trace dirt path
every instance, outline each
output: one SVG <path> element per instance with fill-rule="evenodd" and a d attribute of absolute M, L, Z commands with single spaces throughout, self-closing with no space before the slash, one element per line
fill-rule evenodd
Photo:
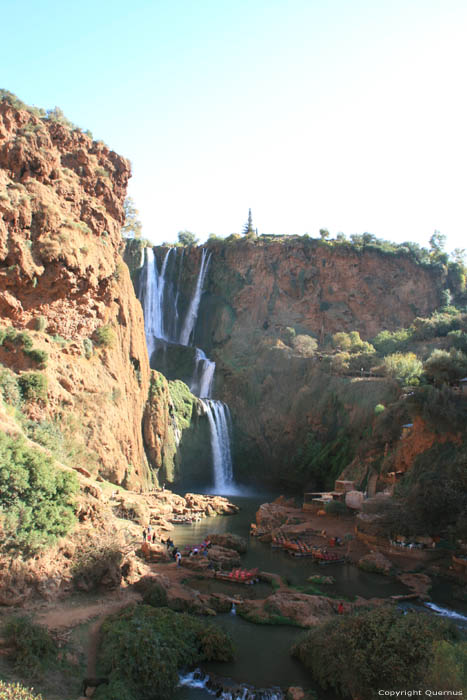
<path fill-rule="evenodd" d="M 64 630 L 88 622 L 97 617 L 96 621 L 90 626 L 87 648 L 87 676 L 96 676 L 96 658 L 101 626 L 107 617 L 132 603 L 140 602 L 141 596 L 137 592 L 130 590 L 119 591 L 93 603 L 78 605 L 63 604 L 39 613 L 35 616 L 36 622 L 52 630 Z"/>

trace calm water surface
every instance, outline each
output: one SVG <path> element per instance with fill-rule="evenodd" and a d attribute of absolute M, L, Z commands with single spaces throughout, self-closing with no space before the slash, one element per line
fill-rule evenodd
<path fill-rule="evenodd" d="M 248 551 L 242 558 L 242 566 L 247 568 L 258 567 L 262 570 L 277 573 L 282 576 L 293 585 L 305 585 L 308 577 L 314 574 L 331 575 L 336 579 L 335 584 L 321 586 L 325 594 L 352 598 L 356 595 L 367 597 L 384 597 L 407 592 L 407 588 L 400 583 L 384 576 L 361 571 L 354 566 L 340 565 L 320 566 L 307 558 L 294 558 L 249 536 L 250 523 L 255 522 L 255 514 L 260 504 L 275 499 L 274 495 L 264 494 L 260 496 L 240 497 L 230 497 L 241 509 L 237 515 L 208 518 L 192 525 L 176 525 L 171 536 L 177 546 L 201 543 L 207 534 L 230 532 L 248 538 Z M 311 688 L 315 687 L 305 669 L 290 656 L 290 648 L 303 633 L 300 628 L 276 626 L 254 625 L 235 615 L 218 615 L 213 621 L 227 631 L 233 639 L 236 649 L 235 662 L 205 664 L 203 669 L 218 676 L 228 677 L 238 682 L 248 683 L 258 687 L 277 685 L 286 688 L 292 684 Z M 206 691 L 200 689 L 180 688 L 175 700 L 205 700 L 209 697 Z M 238 586 L 238 594 L 244 593 L 243 587 Z"/>

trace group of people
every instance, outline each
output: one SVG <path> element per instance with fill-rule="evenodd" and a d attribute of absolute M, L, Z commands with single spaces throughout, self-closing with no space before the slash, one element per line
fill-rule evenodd
<path fill-rule="evenodd" d="M 143 529 L 143 542 L 146 542 L 154 544 L 156 541 L 157 536 L 155 531 L 149 523 L 148 527 Z"/>

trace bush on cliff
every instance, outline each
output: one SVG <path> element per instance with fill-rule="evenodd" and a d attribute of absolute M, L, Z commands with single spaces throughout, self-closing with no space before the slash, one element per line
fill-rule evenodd
<path fill-rule="evenodd" d="M 112 347 L 116 340 L 116 336 L 114 330 L 108 325 L 96 329 L 93 336 L 96 344 L 101 347 Z"/>
<path fill-rule="evenodd" d="M 33 689 L 30 690 L 17 683 L 7 683 L 0 680 L 0 700 L 43 700 L 42 695 L 36 695 L 33 691 Z"/>
<path fill-rule="evenodd" d="M 21 375 L 18 380 L 19 385 L 22 397 L 25 401 L 39 401 L 37 400 L 46 401 L 47 399 L 47 388 L 48 386 L 47 377 L 43 374 L 39 372 L 28 372 Z"/>
<path fill-rule="evenodd" d="M 429 669 L 434 656 L 433 647 L 434 643 L 442 640 L 455 641 L 459 640 L 459 631 L 452 625 L 434 617 L 411 612 L 404 614 L 392 608 L 381 608 L 333 620 L 308 632 L 292 650 L 292 654 L 300 660 L 324 689 L 331 688 L 343 697 L 351 696 L 369 700 L 374 697 L 376 690 L 394 690 L 415 687 L 424 687 Z"/>
<path fill-rule="evenodd" d="M 142 605 L 130 607 L 107 619 L 103 626 L 99 658 L 100 673 L 109 677 L 109 685 L 98 689 L 94 697 L 98 700 L 113 700 L 117 697 L 121 700 L 151 700 L 156 697 L 160 700 L 168 700 L 173 697 L 178 681 L 178 669 L 209 660 L 225 661 L 233 659 L 233 650 L 230 640 L 222 630 L 184 613 L 176 613 L 166 608 L 157 608 Z"/>
<path fill-rule="evenodd" d="M 2 530 L 2 547 L 6 549 L 15 548 L 29 554 L 51 544 L 58 538 L 65 535 L 73 525 L 75 521 L 73 505 L 73 497 L 79 489 L 76 474 L 56 469 L 51 458 L 45 454 L 29 447 L 21 437 L 15 438 L 0 432 L 0 523 Z"/>

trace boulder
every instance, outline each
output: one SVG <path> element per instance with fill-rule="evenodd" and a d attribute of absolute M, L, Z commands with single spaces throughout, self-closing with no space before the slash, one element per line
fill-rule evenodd
<path fill-rule="evenodd" d="M 364 556 L 358 561 L 357 565 L 361 570 L 379 573 L 386 575 L 388 575 L 393 566 L 391 561 L 378 551 L 372 551 L 372 552 Z"/>
<path fill-rule="evenodd" d="M 226 533 L 220 534 L 218 533 L 208 534 L 206 539 L 210 540 L 213 545 L 217 545 L 221 546 L 225 548 L 231 549 L 241 554 L 247 552 L 247 543 L 246 539 L 237 535 L 230 533 Z"/>
<path fill-rule="evenodd" d="M 236 566 L 240 566 L 240 557 L 237 551 L 217 545 L 214 545 L 208 549 L 208 557 L 209 561 L 223 569 L 230 569 Z"/>
<path fill-rule="evenodd" d="M 431 600 L 428 592 L 431 588 L 432 583 L 430 578 L 428 575 L 419 573 L 404 573 L 397 576 L 398 580 L 408 587 L 423 600 Z"/>

